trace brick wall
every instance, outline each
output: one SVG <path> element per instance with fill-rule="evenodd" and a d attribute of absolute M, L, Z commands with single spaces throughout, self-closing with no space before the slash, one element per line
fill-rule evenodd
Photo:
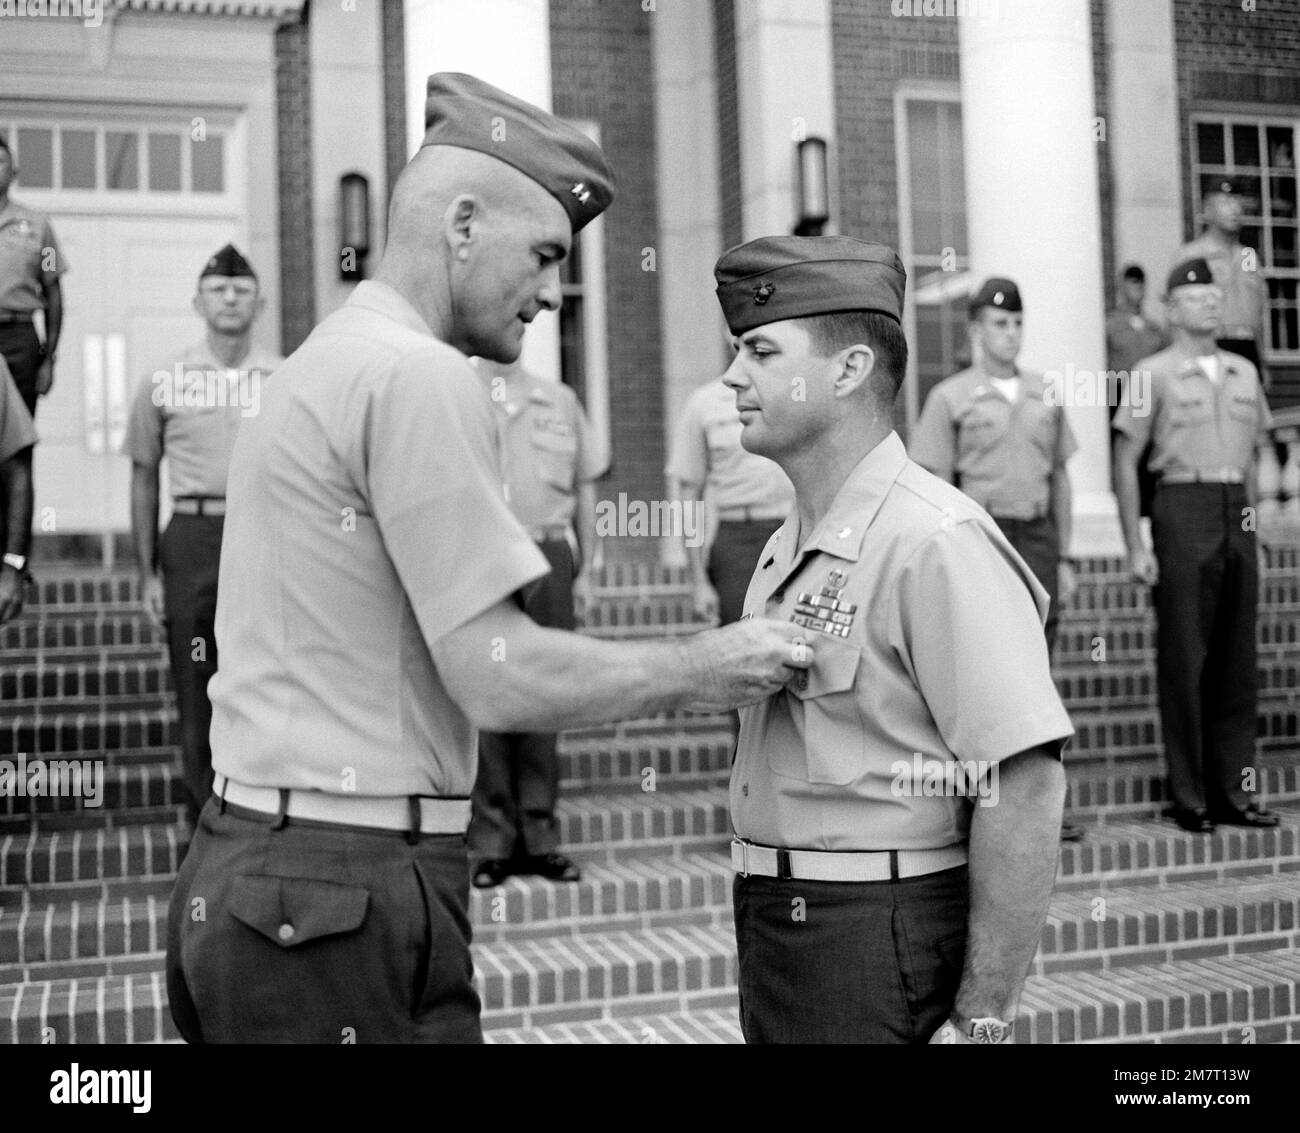
<path fill-rule="evenodd" d="M 714 50 L 716 77 L 720 207 L 723 249 L 733 247 L 743 240 L 741 181 L 741 158 L 737 86 L 734 0 L 713 0 Z"/>
<path fill-rule="evenodd" d="M 655 246 L 657 234 L 654 83 L 650 20 L 656 17 L 636 3 L 612 3 L 593 0 L 552 0 L 550 7 L 553 103 L 557 115 L 598 122 L 603 146 L 617 178 L 616 200 L 605 218 L 605 252 L 612 473 L 598 485 L 598 498 L 616 499 L 620 491 L 635 499 L 654 500 L 663 497 L 664 431 L 663 382 L 657 274 L 642 270 L 643 249 Z M 611 555 L 639 555 L 646 548 L 610 546 Z M 674 129 L 689 129 L 689 123 L 678 123 Z"/>
<path fill-rule="evenodd" d="M 296 349 L 315 324 L 314 288 L 303 283 L 314 279 L 313 235 L 310 59 L 306 9 L 301 21 L 280 26 L 275 34 L 277 102 L 281 317 L 281 348 L 286 355 Z"/>
<path fill-rule="evenodd" d="M 404 47 L 404 7 L 402 3 L 386 2 L 381 7 L 382 27 L 384 123 L 385 143 L 386 183 L 389 199 L 397 177 L 407 161 L 405 68 Z"/>
<path fill-rule="evenodd" d="M 838 214 L 833 219 L 842 234 L 899 246 L 898 191 L 894 129 L 894 91 L 899 80 L 906 78 L 957 79 L 957 19 L 892 17 L 889 4 L 863 4 L 858 0 L 832 0 L 832 34 L 834 45 L 834 89 L 840 190 Z"/>
<path fill-rule="evenodd" d="M 1243 112 L 1300 117 L 1300 0 L 1258 0 L 1256 12 L 1245 12 L 1239 0 L 1174 0 L 1180 158 L 1185 239 L 1193 239 L 1200 227 L 1195 213 L 1190 172 L 1192 159 L 1190 115 L 1200 109 L 1240 108 Z M 1300 366 L 1270 366 L 1270 402 L 1275 410 L 1300 405 Z"/>

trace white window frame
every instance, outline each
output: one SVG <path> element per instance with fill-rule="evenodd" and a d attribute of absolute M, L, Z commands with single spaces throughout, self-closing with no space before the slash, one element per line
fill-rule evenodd
<path fill-rule="evenodd" d="M 1193 214 L 1198 232 L 1203 209 L 1201 186 L 1202 177 L 1216 172 L 1229 173 L 1240 171 L 1241 166 L 1205 164 L 1198 161 L 1197 126 L 1202 123 L 1223 127 L 1230 144 L 1232 127 L 1241 125 L 1257 129 L 1275 126 L 1291 129 L 1293 141 L 1293 162 L 1300 161 L 1300 116 L 1291 115 L 1242 113 L 1238 108 L 1231 111 L 1199 110 L 1189 115 L 1189 140 L 1188 153 Z M 1300 350 L 1273 350 L 1267 339 L 1271 326 L 1270 307 L 1266 298 L 1264 362 L 1276 364 L 1294 364 L 1300 361 Z M 1273 278 L 1297 280 L 1300 289 L 1300 264 L 1293 268 L 1260 267 L 1266 281 Z M 1267 243 L 1268 231 L 1265 225 L 1271 217 L 1271 206 L 1266 191 L 1260 203 L 1261 243 Z M 1300 187 L 1300 168 L 1293 168 L 1299 191 Z M 1268 178 L 1261 166 L 1261 189 Z M 1295 220 L 1300 226 L 1300 207 Z M 1300 190 L 1296 199 L 1300 202 Z"/>
<path fill-rule="evenodd" d="M 913 221 L 911 198 L 911 166 L 908 131 L 908 105 L 913 102 L 946 102 L 961 105 L 960 85 L 952 82 L 909 81 L 896 87 L 894 94 L 894 125 L 899 232 L 898 237 L 899 254 L 910 279 L 905 298 L 903 326 L 907 340 L 914 347 L 908 351 L 908 361 L 904 384 L 905 419 L 909 430 L 915 426 L 921 408 L 915 344 L 919 340 L 915 300 Z M 966 270 L 960 269 L 955 273 L 954 286 L 969 286 Z M 968 257 L 962 257 L 967 269 L 969 265 Z"/>

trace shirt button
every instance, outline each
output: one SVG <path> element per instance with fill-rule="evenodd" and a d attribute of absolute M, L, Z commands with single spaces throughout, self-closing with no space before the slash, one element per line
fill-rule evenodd
<path fill-rule="evenodd" d="M 749 785 L 746 783 L 742 785 L 742 795 L 747 797 L 749 792 Z"/>
<path fill-rule="evenodd" d="M 294 936 L 295 930 L 293 926 L 287 922 L 280 925 L 278 931 L 278 936 L 281 941 L 288 941 Z"/>
<path fill-rule="evenodd" d="M 808 679 L 806 673 L 801 673 L 796 680 L 796 684 L 799 690 L 806 690 L 808 686 Z"/>

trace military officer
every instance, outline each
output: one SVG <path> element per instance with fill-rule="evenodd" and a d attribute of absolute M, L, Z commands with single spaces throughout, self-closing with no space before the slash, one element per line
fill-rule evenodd
<path fill-rule="evenodd" d="M 1258 553 L 1252 504 L 1256 450 L 1267 441 L 1271 417 L 1256 369 L 1249 360 L 1216 347 L 1224 296 L 1206 259 L 1192 258 L 1174 268 L 1167 281 L 1167 309 L 1174 340 L 1170 347 L 1138 364 L 1152 374 L 1148 412 L 1121 404 L 1113 423 L 1115 480 L 1121 518 L 1133 576 L 1154 588 L 1157 623 L 1157 678 L 1163 737 L 1175 821 L 1186 830 L 1209 834 L 1217 822 L 1256 827 L 1277 826 L 1278 816 L 1262 808 L 1248 788 L 1255 755 L 1256 726 Z M 1138 460 L 1150 441 L 1150 468 L 1159 477 L 1150 522 L 1155 555 L 1144 547 L 1138 521 L 1136 474 Z"/>
<path fill-rule="evenodd" d="M 1178 265 L 1192 259 L 1204 259 L 1222 293 L 1220 321 L 1215 340 L 1219 348 L 1247 359 L 1260 375 L 1264 375 L 1263 358 L 1267 288 L 1257 253 L 1240 242 L 1244 202 L 1241 181 L 1234 177 L 1214 177 L 1204 192 L 1204 229 L 1200 236 L 1179 249 L 1176 259 Z"/>
<path fill-rule="evenodd" d="M 0 563 L 0 626 L 19 615 L 24 605 L 24 584 L 28 576 L 27 559 L 30 545 L 33 502 L 31 471 L 32 451 L 37 439 L 31 418 L 3 360 L 0 356 L 0 539 L 4 556 Z"/>
<path fill-rule="evenodd" d="M 30 415 L 34 417 L 37 398 L 48 393 L 53 383 L 53 371 L 63 318 L 63 301 L 60 279 L 69 267 L 57 242 L 48 217 L 13 200 L 7 193 L 18 171 L 7 143 L 0 137 L 0 349 Z M 43 312 L 44 342 L 35 331 L 35 313 Z"/>
<path fill-rule="evenodd" d="M 575 601 L 584 615 L 592 597 L 590 571 L 595 539 L 595 480 L 609 469 L 607 448 L 592 428 L 572 388 L 528 374 L 518 364 L 480 360 L 478 368 L 487 381 L 494 410 L 504 489 L 511 512 L 526 529 L 548 562 L 549 573 L 524 592 L 524 612 L 539 625 L 571 630 L 575 627 Z M 559 833 L 555 812 L 560 781 L 555 732 L 509 733 L 482 731 L 479 740 L 479 764 L 469 836 L 475 887 L 494 887 L 512 873 L 537 874 L 557 881 L 580 881 L 579 867 L 558 851 Z"/>
<path fill-rule="evenodd" d="M 500 732 L 555 731 L 681 708 L 726 708 L 764 698 L 816 658 L 795 643 L 799 627 L 764 619 L 664 642 L 613 643 L 535 625 L 519 607 L 517 592 L 546 573 L 547 560 L 505 504 L 494 446 L 492 407 L 467 356 L 512 362 L 533 317 L 562 303 L 560 265 L 576 233 L 611 203 L 612 177 L 600 149 L 573 126 L 469 75 L 438 74 L 429 78 L 425 142 L 394 184 L 385 252 L 376 274 L 312 332 L 263 391 L 261 413 L 243 423 L 232 459 L 217 622 L 223 661 L 212 685 L 215 782 L 169 904 L 168 1001 L 182 1034 L 191 1041 L 438 1042 L 482 1040 L 469 946 L 467 833 L 480 727 Z"/>
<path fill-rule="evenodd" d="M 842 237 L 766 237 L 729 250 L 716 264 L 717 294 L 739 350 L 724 379 L 735 392 L 745 449 L 775 459 L 795 485 L 796 507 L 759 557 L 745 601 L 745 615 L 787 618 L 804 628 L 816 657 L 806 677 L 743 711 L 730 787 L 741 1022 L 749 1042 L 1000 1042 L 1009 1040 L 1021 986 L 1037 945 L 1054 880 L 1064 784 L 1060 745 L 1073 732 L 1052 681 L 1043 629 L 1047 595 L 989 515 L 959 491 L 909 460 L 892 426 L 894 402 L 905 371 L 907 346 L 901 328 L 905 275 L 892 249 Z"/>
<path fill-rule="evenodd" d="M 740 618 L 746 589 L 758 554 L 793 506 L 793 490 L 787 477 L 774 462 L 747 452 L 740 443 L 741 424 L 733 394 L 721 380 L 713 380 L 695 390 L 686 402 L 676 430 L 666 471 L 669 497 L 691 505 L 706 497 L 717 523 L 706 564 L 703 547 L 687 545 L 685 551 L 692 582 L 692 603 L 696 617 L 728 624 Z"/>
<path fill-rule="evenodd" d="M 131 514 L 143 606 L 154 627 L 166 630 L 181 731 L 182 764 L 191 824 L 211 792 L 210 704 L 207 686 L 219 663 L 214 628 L 228 469 L 235 438 L 242 423 L 257 412 L 265 380 L 283 359 L 252 344 L 252 328 L 265 303 L 252 267 L 234 245 L 227 245 L 207 260 L 199 276 L 193 307 L 206 324 L 205 338 L 187 349 L 170 369 L 157 371 L 141 382 L 133 398 L 123 450 L 132 459 Z M 160 464 L 166 456 L 173 515 L 160 541 L 158 537 Z"/>

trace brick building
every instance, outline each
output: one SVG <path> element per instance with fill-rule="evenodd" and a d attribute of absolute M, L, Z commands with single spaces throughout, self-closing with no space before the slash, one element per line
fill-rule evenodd
<path fill-rule="evenodd" d="M 1237 0 L 961 0 L 345 0 L 119 0 L 103 5 L 102 20 L 8 18 L 0 48 L 0 129 L 17 151 L 19 199 L 52 213 L 72 267 L 65 284 L 68 312 L 56 391 L 41 408 L 37 508 L 47 534 L 126 530 L 128 468 L 118 452 L 129 388 L 199 332 L 188 305 L 198 264 L 227 238 L 245 247 L 270 289 L 261 337 L 288 353 L 350 290 L 341 270 L 342 175 L 359 171 L 368 183 L 369 267 L 379 260 L 389 184 L 421 136 L 424 78 L 435 69 L 471 70 L 576 122 L 604 144 L 620 181 L 615 208 L 585 231 L 567 274 L 565 311 L 530 331 L 526 362 L 577 387 L 615 452 L 604 495 L 659 498 L 667 437 L 686 394 L 726 365 L 725 331 L 712 299 L 711 263 L 735 241 L 794 228 L 798 218 L 797 143 L 811 136 L 827 141 L 828 229 L 896 245 L 910 269 L 907 327 L 915 356 L 897 419 L 904 436 L 934 382 L 957 367 L 964 349 L 964 298 L 972 283 L 993 271 L 1017 276 L 1028 299 L 1026 363 L 1041 369 L 1103 370 L 1102 321 L 1118 264 L 1137 259 L 1158 284 L 1177 245 L 1197 232 L 1202 182 L 1225 171 L 1244 175 L 1257 191 L 1247 233 L 1270 285 L 1269 357 L 1275 407 L 1300 403 L 1295 145 L 1300 122 L 1300 0 L 1241 5 Z M 1083 449 L 1072 466 L 1082 551 L 1117 546 L 1102 407 L 1069 407 Z M 653 555 L 633 539 L 611 549 L 616 557 Z M 1283 483 L 1300 478 L 1293 456 Z"/>

